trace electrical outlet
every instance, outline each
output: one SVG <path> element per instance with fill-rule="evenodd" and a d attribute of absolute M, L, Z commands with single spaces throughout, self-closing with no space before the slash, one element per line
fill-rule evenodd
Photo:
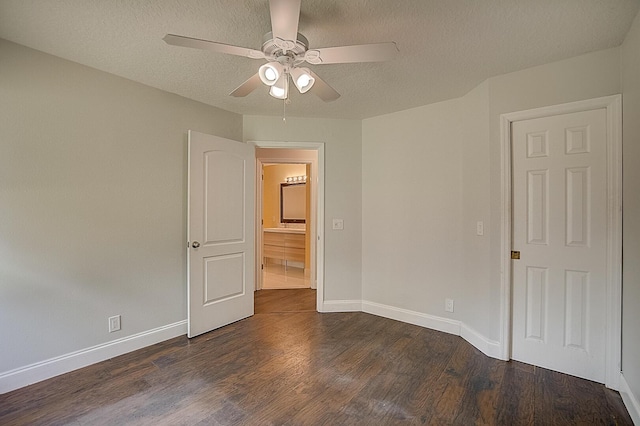
<path fill-rule="evenodd" d="M 110 333 L 121 330 L 121 317 L 120 315 L 116 315 L 108 318 L 109 330 Z"/>
<path fill-rule="evenodd" d="M 454 312 L 454 300 L 452 299 L 445 299 L 445 311 L 448 312 Z"/>
<path fill-rule="evenodd" d="M 483 236 L 484 234 L 484 225 L 482 221 L 478 221 L 477 224 L 477 229 L 476 227 L 477 235 L 479 236 Z"/>

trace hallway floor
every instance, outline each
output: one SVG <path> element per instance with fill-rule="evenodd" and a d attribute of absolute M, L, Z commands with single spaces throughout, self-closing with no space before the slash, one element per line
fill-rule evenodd
<path fill-rule="evenodd" d="M 300 268 L 289 266 L 285 268 L 286 266 L 266 261 L 264 264 L 263 277 L 263 289 L 285 289 L 310 288 L 310 278 L 305 276 L 303 268 Z"/>
<path fill-rule="evenodd" d="M 254 310 L 255 314 L 283 313 L 300 312 L 316 312 L 316 290 L 307 288 L 303 289 L 259 290 L 254 293 Z"/>

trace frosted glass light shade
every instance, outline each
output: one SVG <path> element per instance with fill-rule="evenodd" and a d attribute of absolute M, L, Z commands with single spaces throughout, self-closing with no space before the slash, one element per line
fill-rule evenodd
<path fill-rule="evenodd" d="M 279 99 L 286 99 L 288 96 L 288 75 L 283 73 L 273 86 L 271 86 L 269 93 L 272 97 Z"/>
<path fill-rule="evenodd" d="M 315 80 L 308 68 L 293 68 L 290 72 L 294 83 L 296 87 L 300 93 L 305 93 L 310 90 L 315 82 Z"/>
<path fill-rule="evenodd" d="M 281 64 L 277 62 L 271 62 L 261 66 L 259 69 L 259 76 L 261 80 L 265 85 L 269 86 L 273 86 L 283 74 L 283 68 Z"/>

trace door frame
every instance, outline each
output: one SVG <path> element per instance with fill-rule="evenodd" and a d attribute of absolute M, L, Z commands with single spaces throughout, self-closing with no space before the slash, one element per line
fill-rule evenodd
<path fill-rule="evenodd" d="M 290 150 L 308 150 L 317 151 L 316 178 L 315 184 L 312 188 L 311 203 L 313 207 L 314 201 L 316 214 L 312 221 L 312 227 L 310 236 L 317 244 L 310 244 L 311 252 L 311 262 L 316 264 L 312 269 L 312 278 L 315 269 L 316 289 L 316 308 L 318 312 L 324 312 L 324 142 L 293 142 L 271 141 L 248 141 L 257 148 L 283 149 Z M 262 247 L 262 238 L 260 222 L 262 213 L 260 209 L 262 205 L 262 195 L 256 186 L 257 199 L 256 212 L 256 259 L 260 259 Z M 308 160 L 270 157 L 268 162 L 279 163 L 308 163 Z M 256 274 L 261 273 L 261 262 L 256 261 Z M 261 167 L 262 161 L 256 156 L 256 168 Z M 314 173 L 312 162 L 312 179 Z M 261 179 L 257 172 L 256 178 Z M 315 185 L 315 197 L 313 195 Z"/>
<path fill-rule="evenodd" d="M 618 390 L 620 381 L 621 367 L 621 320 L 622 286 L 621 282 L 622 260 L 622 98 L 620 94 L 609 96 L 503 114 L 500 116 L 501 162 L 501 215 L 500 238 L 500 353 L 503 360 L 511 360 L 512 336 L 512 265 L 511 261 L 512 239 L 512 134 L 512 122 L 605 108 L 607 119 L 606 148 L 607 186 L 606 296 L 606 323 L 605 384 L 608 388 Z"/>

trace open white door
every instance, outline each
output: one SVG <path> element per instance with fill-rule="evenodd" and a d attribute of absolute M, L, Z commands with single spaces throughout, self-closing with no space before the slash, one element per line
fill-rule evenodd
<path fill-rule="evenodd" d="M 255 153 L 252 145 L 195 132 L 189 130 L 188 201 L 188 337 L 193 337 L 250 316 L 254 313 L 253 299 L 255 262 L 254 223 Z"/>

